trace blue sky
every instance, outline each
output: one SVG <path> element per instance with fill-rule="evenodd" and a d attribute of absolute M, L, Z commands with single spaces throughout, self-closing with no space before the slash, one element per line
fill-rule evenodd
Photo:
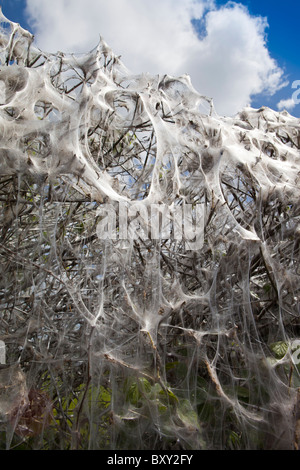
<path fill-rule="evenodd" d="M 271 54 L 285 71 L 290 84 L 296 80 L 300 80 L 300 29 L 299 25 L 300 15 L 300 0 L 247 0 L 239 2 L 248 7 L 250 14 L 267 17 L 269 27 L 267 31 L 267 40 L 268 48 Z M 258 107 L 264 104 L 275 109 L 277 102 L 281 99 L 289 99 L 295 90 L 289 86 L 278 92 L 275 97 L 258 96 L 252 103 L 254 107 Z M 297 117 L 300 117 L 300 103 L 290 113 Z M 226 1 L 217 1 L 221 5 L 227 3 Z"/>
<path fill-rule="evenodd" d="M 291 103 L 294 90 L 291 84 L 300 78 L 300 37 L 299 32 L 300 4 L 299 0 L 247 0 L 236 2 L 247 7 L 248 12 L 239 10 L 235 2 L 231 2 L 231 10 L 226 0 L 199 0 L 199 6 L 206 2 L 205 7 L 196 9 L 194 0 L 174 0 L 175 9 L 170 8 L 171 0 L 109 0 L 71 0 L 0 0 L 0 4 L 5 16 L 33 32 L 39 48 L 53 52 L 60 50 L 67 52 L 84 52 L 95 46 L 100 33 L 117 54 L 121 53 L 124 63 L 132 70 L 175 74 L 185 72 L 190 74 L 195 87 L 199 92 L 212 97 L 220 114 L 232 114 L 249 99 L 249 104 L 255 108 L 265 105 L 277 110 L 279 101 L 285 100 L 289 113 L 300 118 L 300 104 Z M 264 24 L 262 33 L 257 18 L 267 18 L 268 27 Z M 134 34 L 135 30 L 144 40 L 139 51 L 137 38 Z M 199 42 L 195 41 L 189 23 L 198 32 Z M 239 41 L 244 41 L 240 48 L 241 56 L 238 63 Z M 207 15 L 211 10 L 219 10 L 219 14 Z M 265 45 L 260 40 L 263 35 L 266 39 Z M 165 21 L 156 18 L 165 15 Z M 249 44 L 244 43 L 248 33 Z M 254 35 L 256 40 L 249 47 Z M 191 22 L 193 15 L 199 18 Z M 276 64 L 277 70 L 274 69 L 272 61 Z M 177 19 L 182 17 L 182 25 Z M 127 10 L 121 9 L 127 4 Z M 225 50 L 226 59 L 222 59 Z M 70 4 L 73 8 L 70 15 Z M 116 11 L 121 12 L 118 18 Z M 153 22 L 156 28 L 153 33 Z M 128 15 L 124 24 L 124 17 Z"/>

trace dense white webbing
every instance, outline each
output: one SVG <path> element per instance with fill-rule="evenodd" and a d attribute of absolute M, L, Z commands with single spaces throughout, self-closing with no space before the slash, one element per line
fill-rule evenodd
<path fill-rule="evenodd" d="M 89 53 L 80 55 L 50 54 L 36 49 L 31 34 L 2 16 L 0 39 L 0 175 L 17 179 L 15 206 L 3 205 L 2 256 L 22 267 L 28 283 L 17 292 L 13 290 L 12 273 L 1 286 L 5 296 L 1 306 L 14 315 L 11 297 L 21 299 L 21 291 L 36 295 L 32 309 L 23 305 L 21 310 L 37 335 L 59 338 L 58 343 L 67 346 L 62 356 L 88 363 L 89 375 L 100 387 L 104 371 L 110 370 L 110 390 L 116 401 L 110 404 L 115 421 L 123 431 L 125 421 L 139 419 L 137 446 L 142 446 L 146 426 L 143 420 L 145 412 L 160 439 L 177 440 L 183 448 L 204 446 L 200 433 L 203 419 L 197 399 L 201 390 L 198 379 L 202 374 L 209 386 L 205 391 L 208 401 L 220 403 L 225 417 L 228 409 L 235 416 L 233 427 L 269 429 L 274 415 L 275 429 L 280 421 L 289 446 L 294 446 L 296 393 L 298 385 L 297 370 L 294 385 L 278 373 L 279 363 L 270 362 L 269 344 L 281 341 L 288 345 L 299 336 L 299 271 L 300 121 L 285 111 L 279 113 L 265 107 L 260 109 L 246 108 L 233 117 L 218 116 L 210 99 L 199 94 L 193 87 L 188 76 L 175 78 L 167 75 L 131 74 L 103 40 Z M 156 203 L 169 209 L 187 205 L 203 207 L 203 219 L 196 227 L 203 237 L 202 249 L 187 250 L 186 240 L 158 239 L 100 240 L 95 236 L 99 210 L 107 204 L 116 209 L 120 203 L 149 210 Z M 120 374 L 156 382 L 167 395 L 185 393 L 187 402 L 199 412 L 199 424 L 182 418 L 182 410 L 173 410 L 174 416 L 164 423 L 152 398 L 141 410 L 129 402 L 121 405 L 117 391 Z M 28 195 L 22 186 L 26 181 L 37 197 L 36 218 L 26 227 L 28 239 L 39 243 L 41 253 L 6 234 L 22 231 L 21 215 Z M 57 359 L 61 367 L 60 349 L 46 349 L 41 340 L 31 339 L 29 328 L 23 339 L 21 357 L 29 343 L 33 341 L 33 363 L 40 354 L 49 369 Z M 173 383 L 167 372 L 179 362 L 186 366 L 186 376 Z M 208 425 L 209 447 L 226 447 L 218 430 L 214 432 Z M 86 205 L 65 211 L 58 209 L 60 202 L 68 203 L 69 193 L 74 203 Z M 260 446 L 244 431 L 243 446 Z M 70 330 L 58 328 L 71 310 Z M 26 362 L 33 384 L 40 372 Z M 46 288 L 58 289 L 56 303 Z M 66 254 L 77 260 L 70 271 Z M 94 446 L 98 436 L 95 430 L 90 445 Z M 39 323 L 42 314 L 39 309 L 44 309 L 46 319 Z M 82 223 L 82 234 L 73 232 Z M 72 342 L 79 330 L 85 333 Z M 290 355 L 284 359 L 290 365 Z"/>

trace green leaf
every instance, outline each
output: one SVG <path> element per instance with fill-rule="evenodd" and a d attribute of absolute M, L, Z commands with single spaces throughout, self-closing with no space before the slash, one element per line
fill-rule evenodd
<path fill-rule="evenodd" d="M 140 378 L 134 381 L 128 381 L 125 387 L 126 392 L 126 396 L 130 403 L 134 405 L 134 406 L 138 406 L 140 401 L 144 399 L 145 397 L 151 393 L 152 387 L 149 381 L 145 378 Z"/>
<path fill-rule="evenodd" d="M 274 355 L 275 355 L 276 359 L 282 359 L 286 354 L 288 350 L 288 345 L 286 342 L 282 341 L 278 341 L 278 342 L 273 343 L 269 346 Z"/>
<path fill-rule="evenodd" d="M 167 391 L 167 393 L 170 399 L 171 403 L 174 402 L 178 403 L 179 401 L 176 395 L 168 388 Z"/>
<path fill-rule="evenodd" d="M 168 372 L 172 372 L 172 374 L 180 379 L 184 379 L 186 377 L 188 370 L 187 371 L 187 366 L 185 363 L 178 361 L 173 361 L 175 362 L 170 362 L 166 364 L 166 371 Z"/>
<path fill-rule="evenodd" d="M 271 289 L 271 284 L 267 283 L 268 284 L 264 284 L 263 288 L 266 293 L 269 293 Z"/>
<path fill-rule="evenodd" d="M 197 385 L 196 394 L 195 396 L 197 405 L 203 404 L 207 402 L 208 396 L 208 388 L 209 388 L 208 384 L 204 378 L 200 377 L 198 377 L 197 380 Z"/>
<path fill-rule="evenodd" d="M 185 426 L 198 428 L 199 426 L 198 417 L 189 400 L 185 399 L 179 401 L 177 412 L 178 416 Z"/>
<path fill-rule="evenodd" d="M 232 450 L 239 449 L 241 445 L 241 437 L 237 432 L 233 431 L 231 431 L 228 440 L 228 444 L 229 446 Z"/>
<path fill-rule="evenodd" d="M 236 392 L 238 396 L 238 397 L 244 400 L 248 400 L 249 398 L 249 389 L 245 387 L 239 386 L 236 388 Z"/>

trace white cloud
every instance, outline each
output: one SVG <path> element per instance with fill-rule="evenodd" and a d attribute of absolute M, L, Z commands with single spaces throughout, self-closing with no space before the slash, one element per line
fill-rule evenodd
<path fill-rule="evenodd" d="M 265 41 L 266 20 L 250 16 L 247 10 L 240 5 L 233 3 L 220 9 L 215 8 L 213 0 L 143 0 L 50 0 L 27 0 L 28 11 L 32 22 L 37 44 L 41 49 L 51 52 L 59 50 L 66 52 L 85 52 L 95 47 L 101 35 L 117 55 L 121 55 L 125 65 L 135 73 L 144 72 L 178 75 L 188 73 L 191 77 L 194 87 L 201 93 L 213 97 L 217 112 L 223 114 L 232 114 L 251 101 L 251 96 L 260 92 L 273 93 L 282 86 L 283 73 L 269 54 Z M 199 39 L 191 22 L 192 18 L 205 21 L 206 34 Z"/>
<path fill-rule="evenodd" d="M 288 98 L 290 99 L 283 99 L 278 102 L 277 107 L 280 111 L 285 109 L 286 110 L 292 110 L 296 105 L 295 100 L 292 98 Z"/>
<path fill-rule="evenodd" d="M 126 66 L 136 72 L 144 71 L 165 73 L 166 69 L 170 69 L 171 73 L 176 71 L 191 46 L 195 47 L 198 41 L 190 22 L 191 17 L 201 17 L 204 9 L 204 3 L 193 0 L 121 0 L 54 0 L 27 0 L 28 11 L 34 22 L 35 36 L 41 48 L 53 52 L 60 50 L 72 52 L 85 52 L 96 46 L 101 35 L 117 55 L 121 55 Z M 205 4 L 213 4 L 206 0 Z"/>
<path fill-rule="evenodd" d="M 283 81 L 283 72 L 271 57 L 265 43 L 265 31 L 267 27 L 267 23 L 265 19 L 258 17 L 251 17 L 243 6 L 234 4 L 234 6 L 212 11 L 206 17 L 206 29 L 207 33 L 203 40 L 199 42 L 197 50 L 193 58 L 190 56 L 187 60 L 191 73 L 198 87 L 203 93 L 213 97 L 218 112 L 225 114 L 230 114 L 251 102 L 251 96 L 264 92 L 268 94 L 273 94 L 282 86 L 286 85 Z"/>

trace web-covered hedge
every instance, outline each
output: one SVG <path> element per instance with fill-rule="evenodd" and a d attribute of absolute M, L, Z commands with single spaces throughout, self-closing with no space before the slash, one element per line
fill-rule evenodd
<path fill-rule="evenodd" d="M 210 100 L 198 94 L 187 77 L 132 75 L 102 40 L 92 52 L 83 55 L 49 54 L 35 48 L 31 34 L 2 16 L 0 40 L 0 198 L 1 211 L 0 254 L 0 339 L 6 346 L 6 362 L 0 369 L 1 448 L 54 449 L 296 449 L 299 444 L 299 370 L 298 366 L 299 310 L 300 121 L 285 112 L 247 108 L 234 117 L 218 117 Z M 191 249 L 187 236 L 174 238 L 175 218 L 168 219 L 171 230 L 166 238 L 161 226 L 159 239 L 150 236 L 152 206 L 170 209 L 190 207 L 195 236 L 201 236 L 201 246 Z M 116 220 L 112 237 L 100 238 L 98 229 L 106 206 L 115 210 Z M 139 208 L 127 221 L 136 236 L 121 239 L 119 206 Z M 196 219 L 197 208 L 201 208 L 202 220 Z M 147 210 L 148 220 L 139 216 Z"/>

